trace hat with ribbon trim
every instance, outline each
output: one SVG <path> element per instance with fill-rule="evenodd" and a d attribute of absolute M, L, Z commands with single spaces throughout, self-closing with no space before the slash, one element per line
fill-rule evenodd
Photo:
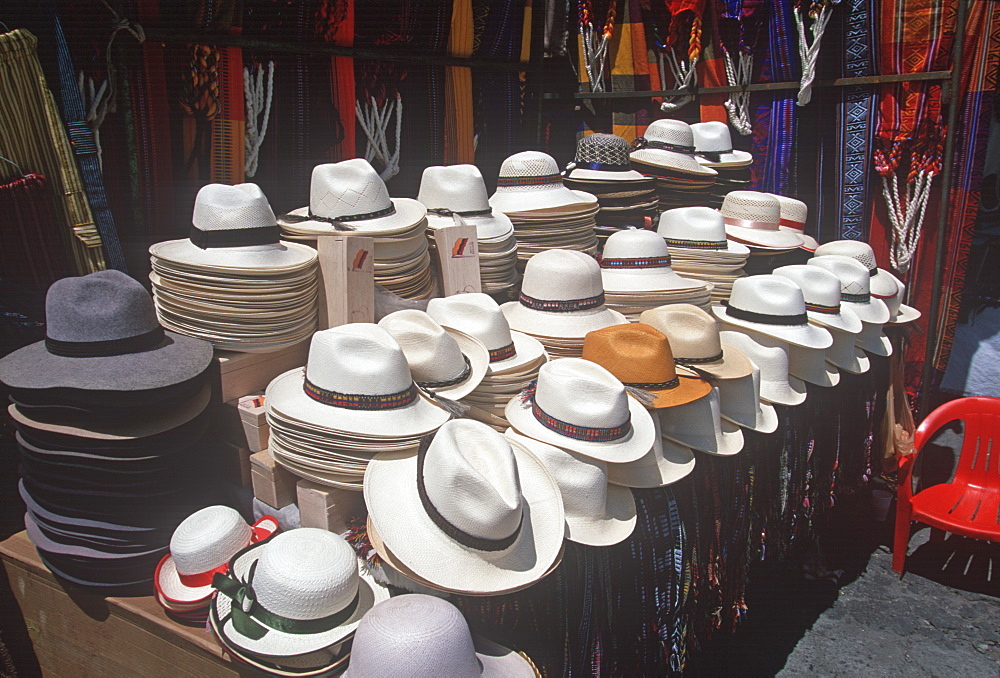
<path fill-rule="evenodd" d="M 777 198 L 770 194 L 754 191 L 739 190 L 727 193 L 720 209 L 728 236 L 752 247 L 770 249 L 793 249 L 801 247 L 802 239 L 798 232 L 780 229 L 781 205 Z"/>
<path fill-rule="evenodd" d="M 690 304 L 672 304 L 644 311 L 640 317 L 640 322 L 661 331 L 669 340 L 674 363 L 678 366 L 721 380 L 741 378 L 751 375 L 752 363 L 738 350 L 722 344 L 716 319 L 700 308 Z"/>
<path fill-rule="evenodd" d="M 853 334 L 859 333 L 862 328 L 861 320 L 850 306 L 841 303 L 841 281 L 836 274 L 819 266 L 811 266 L 802 264 L 777 267 L 772 274 L 787 278 L 799 286 L 802 291 L 809 320 L 813 323 L 832 329 Z"/>
<path fill-rule="evenodd" d="M 683 277 L 675 273 L 671 267 L 671 259 L 668 248 L 663 238 L 652 231 L 629 228 L 617 232 L 608 237 L 600 261 L 603 288 L 608 292 L 636 292 L 678 290 L 704 287 L 704 282 Z"/>
<path fill-rule="evenodd" d="M 806 264 L 824 269 L 834 274 L 841 282 L 841 299 L 842 307 L 850 309 L 862 322 L 882 325 L 890 320 L 890 313 L 888 307 L 883 300 L 872 295 L 870 285 L 872 278 L 862 264 L 853 258 L 841 255 L 824 255 L 811 258 Z"/>
<path fill-rule="evenodd" d="M 644 176 L 631 168 L 629 155 L 631 147 L 627 140 L 617 135 L 602 133 L 593 133 L 582 137 L 578 140 L 574 160 L 567 166 L 565 175 L 567 179 L 590 181 L 625 182 L 646 180 Z"/>
<path fill-rule="evenodd" d="M 802 290 L 789 279 L 774 275 L 756 275 L 735 280 L 729 301 L 722 306 L 713 307 L 714 314 L 725 323 L 746 328 L 794 344 L 811 348 L 824 349 L 832 345 L 832 338 L 826 329 L 810 324 Z"/>
<path fill-rule="evenodd" d="M 638 171 L 647 176 L 659 176 L 659 172 L 664 170 L 705 177 L 715 177 L 718 173 L 713 169 L 701 165 L 695 157 L 694 137 L 689 124 L 683 121 L 672 119 L 660 119 L 652 122 L 647 128 L 643 136 L 635 139 L 630 157 Z"/>
<path fill-rule="evenodd" d="M 576 209 L 588 205 L 596 207 L 597 198 L 589 193 L 571 190 L 565 186 L 557 162 L 549 155 L 539 151 L 524 151 L 513 155 L 504 160 L 500 168 L 496 192 L 488 199 L 491 207 L 505 213 L 517 213 L 538 210 L 551 210 L 559 208 L 569 208 Z"/>
<path fill-rule="evenodd" d="M 483 176 L 475 165 L 461 164 L 448 166 L 431 166 L 424 169 L 417 198 L 428 210 L 428 225 L 435 228 L 454 225 L 453 215 L 458 215 L 467 223 L 475 226 L 479 240 L 492 240 L 512 236 L 514 231 L 511 221 L 504 213 L 491 207 Z"/>
<path fill-rule="evenodd" d="M 707 253 L 716 252 L 748 255 L 750 251 L 746 245 L 727 239 L 725 221 L 719 211 L 708 207 L 694 206 L 666 210 L 660 214 L 656 233 L 663 238 L 669 248 L 678 248 L 686 250 L 700 250 Z"/>
<path fill-rule="evenodd" d="M 808 207 L 803 201 L 793 198 L 776 194 L 770 194 L 779 201 L 781 209 L 781 216 L 778 229 L 791 231 L 798 234 L 803 241 L 800 248 L 812 253 L 820 246 L 818 242 L 813 236 L 804 233 L 808 212 Z"/>
<path fill-rule="evenodd" d="M 734 149 L 730 128 L 726 123 L 718 121 L 709 121 L 691 124 L 696 158 L 699 163 L 708 167 L 719 168 L 745 167 L 753 162 L 753 156 L 748 152 Z"/>

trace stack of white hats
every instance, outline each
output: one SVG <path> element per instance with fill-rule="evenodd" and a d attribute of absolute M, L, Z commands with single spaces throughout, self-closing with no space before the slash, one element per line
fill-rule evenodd
<path fill-rule="evenodd" d="M 636 139 L 631 156 L 632 168 L 647 176 L 655 179 L 657 184 L 658 207 L 660 211 L 703 204 L 705 192 L 711 188 L 718 175 L 716 170 L 701 164 L 695 157 L 694 136 L 690 125 L 682 120 L 662 119 L 651 122 L 643 136 Z"/>
<path fill-rule="evenodd" d="M 743 269 L 750 254 L 750 248 L 727 238 L 724 217 L 716 210 L 706 207 L 688 207 L 665 211 L 660 216 L 657 232 L 665 241 L 675 271 L 687 278 L 700 280 L 712 284 L 711 300 L 717 303 L 728 300 L 734 281 L 746 275 Z"/>

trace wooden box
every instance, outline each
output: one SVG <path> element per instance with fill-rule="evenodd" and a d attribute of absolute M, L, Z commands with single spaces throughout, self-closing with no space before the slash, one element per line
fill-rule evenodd
<path fill-rule="evenodd" d="M 314 527 L 337 533 L 344 532 L 347 528 L 347 522 L 353 513 L 357 511 L 363 501 L 362 493 L 354 491 L 325 486 L 305 480 L 299 480 L 297 484 L 297 504 L 299 509 L 300 527 Z"/>
<path fill-rule="evenodd" d="M 273 378 L 296 367 L 302 367 L 306 364 L 310 342 L 308 339 L 293 346 L 268 353 L 244 353 L 216 350 L 213 360 L 213 391 L 214 401 L 218 403 L 227 403 L 250 394 L 262 393 Z"/>
<path fill-rule="evenodd" d="M 252 483 L 255 497 L 269 506 L 279 509 L 296 502 L 296 484 L 298 477 L 277 463 L 266 449 L 250 456 Z"/>

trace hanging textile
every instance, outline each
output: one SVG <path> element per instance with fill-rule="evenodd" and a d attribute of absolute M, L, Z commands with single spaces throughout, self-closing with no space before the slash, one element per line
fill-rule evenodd
<path fill-rule="evenodd" d="M 617 92 L 637 92 L 662 89 L 663 84 L 658 71 L 657 58 L 647 43 L 645 3 L 640 0 L 619 0 L 619 23 L 614 29 L 611 51 L 611 90 Z M 630 141 L 643 135 L 648 124 L 660 116 L 657 100 L 641 99 L 615 99 L 612 117 L 612 132 Z"/>
<path fill-rule="evenodd" d="M 338 119 L 339 134 L 340 140 L 333 150 L 334 154 L 331 160 L 340 161 L 356 157 L 356 93 L 355 66 L 353 57 L 341 56 L 330 57 L 331 101 Z M 317 12 L 317 32 L 320 40 L 344 47 L 352 47 L 354 43 L 355 13 L 355 0 L 320 0 Z"/>
<path fill-rule="evenodd" d="M 722 52 L 722 59 L 729 86 L 749 85 L 752 81 L 754 70 L 753 60 L 759 37 L 765 28 L 771 4 L 771 0 L 723 0 L 716 24 Z M 731 93 L 725 104 L 731 124 L 743 136 L 751 134 L 750 93 L 745 91 Z M 790 30 L 783 37 L 787 44 L 787 36 L 792 34 Z"/>
<path fill-rule="evenodd" d="M 43 175 L 32 173 L 20 176 L 20 168 L 14 167 L 18 174 L 0 183 L 0 214 L 4 215 L 5 246 L 0 249 L 0 276 L 5 280 L 28 286 L 38 290 L 46 290 L 50 284 L 61 278 L 75 274 L 64 251 L 60 246 L 52 247 L 53 243 L 62 243 L 54 208 L 55 200 L 48 181 Z M 5 173 L 12 168 L 4 166 L 0 170 Z"/>
<path fill-rule="evenodd" d="M 816 74 L 816 69 L 823 36 L 833 13 L 834 8 L 841 0 L 793 0 L 792 16 L 795 22 L 802 72 L 797 102 L 798 106 L 804 106 L 810 102 L 812 97 L 812 87 Z M 806 37 L 809 30 L 811 41 Z M 812 21 L 807 27 L 807 18 Z"/>
<path fill-rule="evenodd" d="M 586 82 L 590 84 L 591 91 L 596 92 L 606 91 L 607 64 L 612 35 L 614 34 L 618 0 L 606 0 L 596 3 L 591 0 L 577 0 L 579 42 L 581 53 L 581 75 L 586 75 Z"/>
<path fill-rule="evenodd" d="M 705 4 L 703 24 L 709 28 L 703 33 L 701 58 L 696 67 L 698 81 L 702 87 L 717 87 L 728 86 L 725 64 L 718 26 L 719 17 L 722 7 L 721 2 L 711 1 Z M 701 94 L 698 98 L 701 122 L 714 121 L 728 123 L 728 112 L 725 106 L 728 96 L 724 94 Z"/>
<path fill-rule="evenodd" d="M 665 0 L 650 3 L 650 16 L 646 23 L 657 56 L 659 77 L 662 87 L 675 89 L 690 88 L 697 86 L 697 65 L 701 56 L 702 29 L 705 0 Z M 661 111 L 669 113 L 676 110 L 695 99 L 688 94 L 674 97 L 666 97 L 661 105 Z M 672 78 L 667 78 L 668 68 Z"/>
<path fill-rule="evenodd" d="M 450 66 L 445 69 L 445 85 L 446 95 L 445 108 L 444 161 L 445 165 L 456 164 L 470 164 L 474 162 L 475 157 L 472 82 L 472 69 L 468 67 Z M 448 41 L 448 55 L 458 57 L 471 57 L 473 51 L 474 29 L 472 0 L 454 0 L 451 15 L 451 23 Z"/>

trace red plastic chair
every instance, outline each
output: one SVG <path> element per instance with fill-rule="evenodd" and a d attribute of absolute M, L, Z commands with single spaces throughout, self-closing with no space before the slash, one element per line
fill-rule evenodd
<path fill-rule="evenodd" d="M 900 462 L 893 558 L 893 569 L 902 575 L 910 536 L 910 521 L 919 521 L 932 527 L 932 538 L 940 538 L 946 532 L 994 542 L 1000 541 L 1000 398 L 968 397 L 948 402 L 930 413 L 915 431 L 914 442 L 916 453 L 907 456 Z M 911 478 L 912 468 L 922 448 L 943 425 L 955 420 L 964 421 L 963 443 L 955 476 L 951 482 L 931 486 L 913 496 Z"/>

